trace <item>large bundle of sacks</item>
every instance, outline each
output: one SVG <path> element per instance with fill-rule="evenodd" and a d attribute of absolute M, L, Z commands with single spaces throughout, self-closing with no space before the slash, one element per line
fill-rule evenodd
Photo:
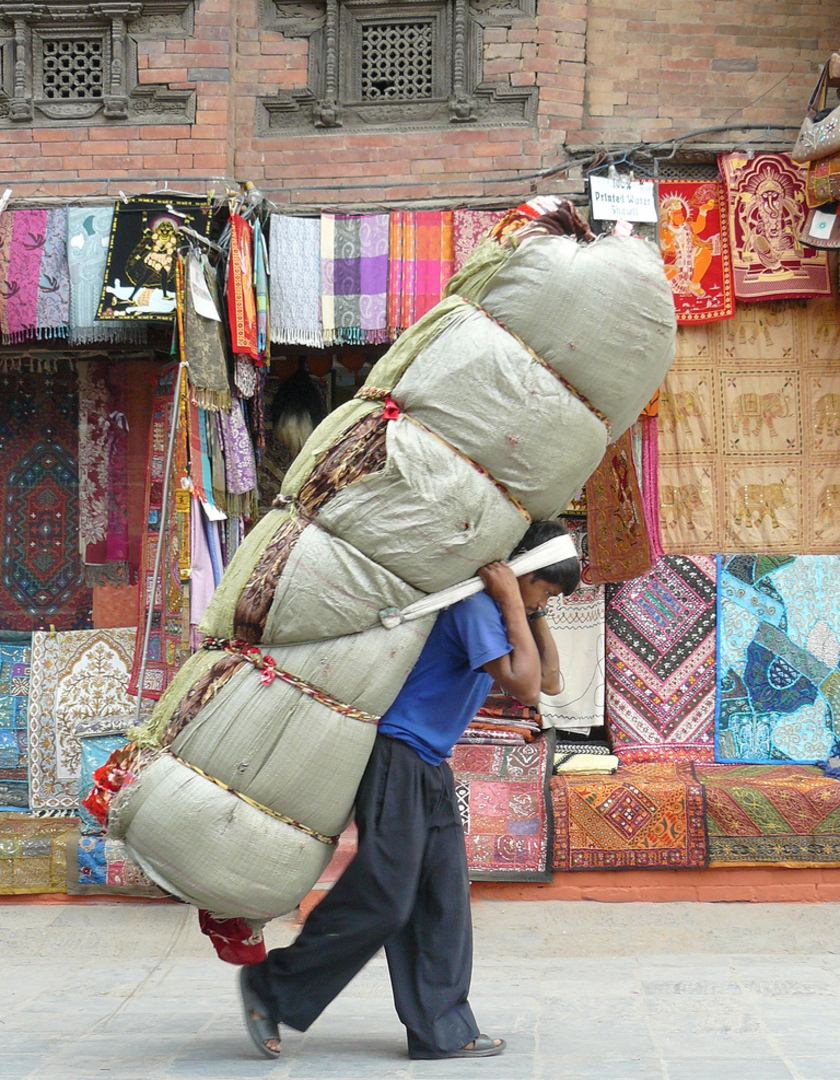
<path fill-rule="evenodd" d="M 360 395 L 317 427 L 285 480 L 282 503 L 255 527 L 229 567 L 201 628 L 215 641 L 188 661 L 159 704 L 144 736 L 150 760 L 113 806 L 109 825 L 152 879 L 168 891 L 219 916 L 265 920 L 290 911 L 311 888 L 333 854 L 335 839 L 345 825 L 375 736 L 377 718 L 391 705 L 422 649 L 434 617 L 385 629 L 379 615 L 470 576 L 489 561 L 508 557 L 532 520 L 558 514 L 599 463 L 610 439 L 628 429 L 661 381 L 673 357 L 675 322 L 671 295 L 657 251 L 636 238 L 608 237 L 586 246 L 567 237 L 532 235 L 517 246 L 488 248 L 451 284 L 450 295 L 399 341 L 373 369 Z"/>

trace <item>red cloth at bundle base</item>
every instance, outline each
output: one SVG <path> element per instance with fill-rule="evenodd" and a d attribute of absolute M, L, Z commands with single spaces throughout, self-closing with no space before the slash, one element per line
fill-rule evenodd
<path fill-rule="evenodd" d="M 742 151 L 719 156 L 719 164 L 726 192 L 732 250 L 736 300 L 760 301 L 832 296 L 827 253 L 803 245 L 800 239 L 806 220 L 805 186 L 808 166 L 796 163 L 787 154 L 758 154 L 751 158 Z"/>
<path fill-rule="evenodd" d="M 692 324 L 722 320 L 733 316 L 735 308 L 733 279 L 727 215 L 723 209 L 723 191 L 719 182 L 669 182 L 659 184 L 659 233 L 666 274 L 672 289 L 678 324 Z"/>
<path fill-rule="evenodd" d="M 260 360 L 258 341 L 257 309 L 255 291 L 253 263 L 253 230 L 242 216 L 234 214 L 230 218 L 230 245 L 227 269 L 227 288 L 229 319 L 232 351 L 235 355 L 248 357 L 256 362 Z"/>
<path fill-rule="evenodd" d="M 244 918 L 218 919 L 205 910 L 199 909 L 199 925 L 202 932 L 209 937 L 218 956 L 222 961 L 236 965 L 243 966 L 259 964 L 266 959 L 266 950 L 262 931 L 253 927 Z"/>

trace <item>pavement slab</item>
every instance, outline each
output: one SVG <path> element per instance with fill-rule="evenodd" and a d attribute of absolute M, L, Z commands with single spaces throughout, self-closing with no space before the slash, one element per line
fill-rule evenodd
<path fill-rule="evenodd" d="M 271 1062 L 256 1056 L 242 1025 L 235 970 L 217 960 L 188 907 L 123 904 L 90 906 L 9 904 L 0 907 L 0 968 L 4 990 L 0 1004 L 0 1080 L 400 1080 L 555 1080 L 840 1080 L 840 1058 L 832 1050 L 840 1008 L 840 905 L 614 904 L 482 900 L 474 904 L 476 955 L 471 1001 L 483 1031 L 508 1039 L 504 1056 L 480 1061 L 408 1061 L 401 1027 L 394 1013 L 384 958 L 378 955 L 306 1033 L 285 1031 L 283 1057 Z M 271 924 L 267 934 L 271 947 L 289 943 L 298 930 L 290 917 Z"/>

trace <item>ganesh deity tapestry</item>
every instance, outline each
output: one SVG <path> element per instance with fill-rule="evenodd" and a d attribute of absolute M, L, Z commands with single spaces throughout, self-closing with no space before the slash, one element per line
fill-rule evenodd
<path fill-rule="evenodd" d="M 758 154 L 751 157 L 741 150 L 719 156 L 719 167 L 726 192 L 733 257 L 735 297 L 743 301 L 763 301 L 790 298 L 824 297 L 832 294 L 827 253 L 805 245 L 801 241 L 807 215 L 805 188 L 808 164 L 799 164 L 785 154 Z"/>
<path fill-rule="evenodd" d="M 726 322 L 681 328 L 677 336 L 677 359 L 666 379 L 660 399 L 659 432 L 660 521 L 664 550 L 672 554 L 747 553 L 831 554 L 840 550 L 840 305 L 834 300 L 815 300 L 804 304 L 744 305 Z"/>

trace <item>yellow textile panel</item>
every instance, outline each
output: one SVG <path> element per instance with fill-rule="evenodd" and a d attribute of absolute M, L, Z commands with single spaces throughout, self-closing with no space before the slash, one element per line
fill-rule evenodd
<path fill-rule="evenodd" d="M 661 528 L 665 552 L 687 554 L 720 552 L 821 554 L 836 552 L 840 543 L 840 305 L 834 300 L 740 305 L 733 320 L 678 330 L 676 362 L 667 377 L 661 394 L 659 425 Z"/>

